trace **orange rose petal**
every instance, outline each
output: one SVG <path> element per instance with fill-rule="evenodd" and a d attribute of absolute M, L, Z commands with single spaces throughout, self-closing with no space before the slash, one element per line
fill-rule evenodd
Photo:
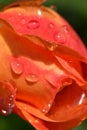
<path fill-rule="evenodd" d="M 7 26 L 8 24 L 1 20 L 2 23 L 1 32 L 0 38 L 2 43 L 1 46 L 2 49 L 3 47 L 3 52 L 0 54 L 2 58 L 1 57 L 2 62 L 4 58 L 4 61 L 2 67 L 2 71 L 4 71 L 4 73 L 2 79 L 2 80 L 5 78 L 14 80 L 17 90 L 17 99 L 26 102 L 28 102 L 37 107 L 42 111 L 46 112 L 46 114 L 49 110 L 52 104 L 57 92 L 61 90 L 61 88 L 65 87 L 65 85 L 63 86 L 61 85 L 61 81 L 64 79 L 70 78 L 64 71 L 60 64 L 59 64 L 57 60 L 57 66 L 56 63 L 55 58 L 53 57 L 49 51 L 41 46 L 38 46 L 38 44 L 34 44 L 33 42 L 28 39 L 17 34 L 9 27 L 11 26 Z M 4 63 L 5 61 L 7 65 L 7 68 L 5 68 Z"/>
<path fill-rule="evenodd" d="M 74 84 L 71 87 L 71 85 L 67 87 L 65 87 L 60 93 L 59 92 L 55 98 L 54 102 L 49 111 L 47 114 L 40 111 L 38 109 L 27 103 L 25 103 L 19 100 L 16 101 L 16 106 L 19 106 L 23 111 L 27 111 L 26 112 L 31 114 L 45 121 L 56 122 L 62 122 L 72 120 L 77 118 L 81 119 L 85 119 L 87 115 L 87 93 L 83 91 L 83 90 L 78 87 L 78 85 Z"/>
<path fill-rule="evenodd" d="M 21 6 L 9 8 L 5 10 L 0 13 L 0 18 L 4 19 L 18 32 L 22 34 L 26 34 L 31 35 L 38 36 L 45 40 L 47 40 L 51 42 L 55 42 L 57 45 L 61 44 L 59 45 L 63 44 L 63 45 L 73 49 L 74 50 L 78 52 L 82 55 L 87 58 L 87 52 L 82 42 L 78 36 L 68 23 L 58 14 L 49 8 L 44 7 L 40 6 L 39 7 L 35 5 L 31 7 L 32 6 L 22 6 L 21 4 Z M 78 45 L 79 43 L 79 47 Z"/>
<path fill-rule="evenodd" d="M 52 119 L 57 120 L 61 122 L 62 121 L 66 121 L 71 120 L 76 118 L 85 119 L 87 116 L 87 93 L 81 89 L 79 88 L 77 84 L 73 83 L 73 84 L 67 87 L 65 87 L 60 93 L 59 92 L 55 98 L 54 102 L 50 110 L 47 114 L 46 116 Z"/>
<path fill-rule="evenodd" d="M 72 120 L 65 122 L 53 123 L 55 122 L 49 123 L 51 122 L 44 122 L 45 127 L 49 129 L 47 130 L 70 130 L 75 127 L 79 125 L 80 125 L 81 121 L 80 119 L 75 119 L 73 120 Z"/>
<path fill-rule="evenodd" d="M 39 7 L 35 5 L 33 6 L 22 5 L 17 7 L 11 7 L 5 10 L 0 13 L 0 39 L 2 44 L 0 46 L 1 53 L 0 51 L 1 67 L 2 68 L 1 73 L 4 75 L 0 77 L 0 80 L 9 79 L 13 79 L 17 89 L 17 95 L 15 101 L 15 105 L 14 112 L 18 114 L 23 118 L 30 122 L 35 128 L 39 130 L 43 129 L 45 130 L 52 129 L 66 130 L 73 127 L 79 123 L 87 117 L 87 93 L 83 90 L 87 89 L 86 85 L 87 87 L 86 76 L 83 75 L 86 74 L 83 70 L 84 64 L 86 69 L 87 59 L 87 51 L 84 46 L 82 42 L 74 31 L 63 18 L 50 9 L 43 7 Z M 69 61 L 72 57 L 71 64 Z M 38 38 L 40 40 L 34 40 Z M 49 40 L 51 42 L 45 42 Z M 76 68 L 78 64 L 78 70 Z M 5 65 L 6 62 L 7 68 Z"/>
<path fill-rule="evenodd" d="M 22 109 L 23 105 L 22 104 L 22 108 L 20 104 L 16 102 L 16 109 L 15 107 L 14 112 L 27 121 L 31 124 L 38 130 L 43 130 L 41 129 L 46 130 L 47 130 L 49 129 L 45 127 L 40 119 L 34 116 L 28 112 L 24 109 Z M 25 106 L 24 105 L 24 107 L 25 107 Z"/>
<path fill-rule="evenodd" d="M 15 112 L 16 110 L 16 114 L 17 114 L 30 123 L 38 130 L 42 130 L 42 129 L 47 130 L 51 129 L 49 130 L 58 130 L 56 129 L 61 130 L 69 130 L 74 127 L 80 124 L 81 120 L 79 119 L 69 120 L 71 121 L 65 122 L 53 122 L 42 120 L 41 119 L 36 117 L 29 113 L 30 112 L 26 110 L 28 110 L 28 107 L 26 107 L 26 109 L 24 109 L 22 104 L 16 102 L 16 106 L 17 105 L 14 111 Z M 25 105 L 23 106 L 25 107 Z"/>

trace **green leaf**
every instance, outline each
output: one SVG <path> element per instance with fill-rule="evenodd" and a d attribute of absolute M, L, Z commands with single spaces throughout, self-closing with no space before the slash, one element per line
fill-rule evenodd
<path fill-rule="evenodd" d="M 0 9 L 1 9 L 5 6 L 15 1 L 13 0 L 0 0 Z"/>

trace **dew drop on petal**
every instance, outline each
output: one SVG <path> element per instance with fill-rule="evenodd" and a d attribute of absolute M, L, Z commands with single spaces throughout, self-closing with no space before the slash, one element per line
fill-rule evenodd
<path fill-rule="evenodd" d="M 25 78 L 26 81 L 32 83 L 37 82 L 39 78 L 38 77 L 36 74 L 28 74 Z"/>
<path fill-rule="evenodd" d="M 43 108 L 42 111 L 43 113 L 47 113 L 49 111 L 45 108 Z"/>
<path fill-rule="evenodd" d="M 66 33 L 69 33 L 69 29 L 68 29 L 67 25 L 63 25 L 62 27 L 62 31 Z"/>
<path fill-rule="evenodd" d="M 14 16 L 10 16 L 12 17 L 9 17 L 9 20 L 10 22 L 14 22 L 15 20 Z"/>
<path fill-rule="evenodd" d="M 23 15 L 19 12 L 18 15 L 19 16 Z"/>
<path fill-rule="evenodd" d="M 21 24 L 26 24 L 26 20 L 25 19 L 21 19 Z"/>
<path fill-rule="evenodd" d="M 39 28 L 40 25 L 38 21 L 36 20 L 32 20 L 28 22 L 27 27 L 29 29 L 35 29 Z"/>
<path fill-rule="evenodd" d="M 0 82 L 0 114 L 4 115 L 5 116 L 9 115 L 9 113 L 10 115 L 15 105 L 14 102 L 15 97 L 16 93 L 16 90 L 11 83 L 7 81 L 2 81 L 4 82 Z"/>
<path fill-rule="evenodd" d="M 11 68 L 14 73 L 19 75 L 23 73 L 23 66 L 18 60 L 14 59 L 10 62 L 10 64 Z"/>
<path fill-rule="evenodd" d="M 56 49 L 57 45 L 58 44 L 52 43 L 47 42 L 46 47 L 49 49 L 47 50 L 54 51 Z"/>
<path fill-rule="evenodd" d="M 50 29 L 54 29 L 54 24 L 53 23 L 49 23 L 48 26 Z"/>
<path fill-rule="evenodd" d="M 48 113 L 52 105 L 52 103 L 49 103 L 42 108 L 42 112 L 45 114 Z"/>
<path fill-rule="evenodd" d="M 54 34 L 54 38 L 56 41 L 56 42 L 64 44 L 66 42 L 66 38 L 62 32 L 58 32 Z"/>

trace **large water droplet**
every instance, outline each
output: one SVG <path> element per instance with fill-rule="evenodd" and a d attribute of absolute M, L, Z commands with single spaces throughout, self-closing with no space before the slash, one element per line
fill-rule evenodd
<path fill-rule="evenodd" d="M 38 21 L 36 20 L 32 20 L 28 22 L 27 27 L 30 29 L 35 29 L 39 28 L 40 25 Z"/>
<path fill-rule="evenodd" d="M 14 73 L 19 75 L 23 73 L 23 65 L 16 59 L 12 59 L 10 63 L 11 67 L 11 68 Z"/>
<path fill-rule="evenodd" d="M 48 113 L 52 105 L 52 103 L 49 103 L 42 108 L 42 112 L 45 114 Z"/>
<path fill-rule="evenodd" d="M 0 82 L 0 114 L 7 116 L 8 115 L 11 113 L 14 107 L 14 101 L 16 93 L 16 89 L 11 85 L 13 84 L 11 84 L 7 81 L 2 81 L 4 82 Z"/>
<path fill-rule="evenodd" d="M 56 41 L 56 42 L 61 43 L 62 43 L 62 44 L 66 42 L 66 38 L 62 32 L 56 32 L 54 35 L 54 37 Z"/>
<path fill-rule="evenodd" d="M 39 78 L 38 77 L 36 74 L 28 74 L 25 78 L 26 81 L 32 83 L 37 82 Z"/>

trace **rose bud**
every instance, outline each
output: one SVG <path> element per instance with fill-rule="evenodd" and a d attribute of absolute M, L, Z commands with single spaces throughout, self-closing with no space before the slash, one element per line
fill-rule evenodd
<path fill-rule="evenodd" d="M 40 0 L 34 1 L 24 2 L 20 1 L 20 2 L 12 5 L 7 8 L 3 9 L 0 13 L 0 74 L 0 114 L 8 115 L 12 112 L 17 114 L 25 120 L 32 124 L 37 130 L 67 130 L 72 128 L 78 125 L 87 118 L 87 51 L 83 44 L 83 43 L 79 37 L 69 24 L 68 24 L 66 20 L 62 18 L 59 14 L 53 11 L 52 9 L 42 6 Z"/>

